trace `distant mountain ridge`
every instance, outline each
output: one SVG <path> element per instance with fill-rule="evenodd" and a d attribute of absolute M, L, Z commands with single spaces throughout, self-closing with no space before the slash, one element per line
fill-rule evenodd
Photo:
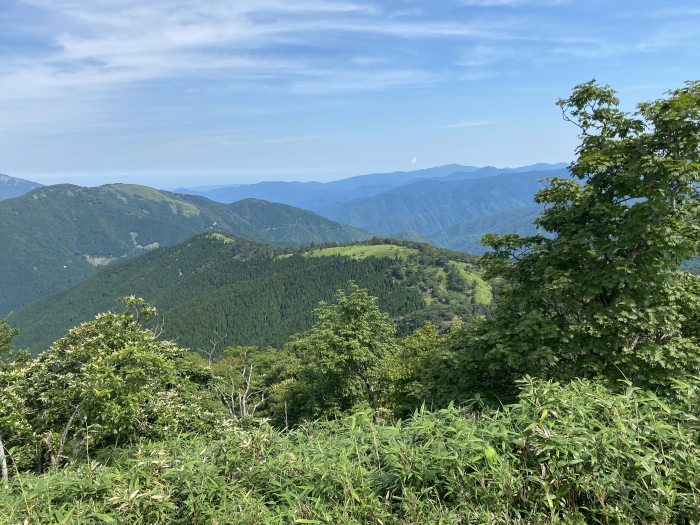
<path fill-rule="evenodd" d="M 73 286 L 112 262 L 144 253 L 157 247 L 174 245 L 202 232 L 213 231 L 227 232 L 252 240 L 287 246 L 297 246 L 327 242 L 347 242 L 370 238 L 369 234 L 358 229 L 336 223 L 305 210 L 257 200 L 246 200 L 228 205 L 214 202 L 202 197 L 178 195 L 138 185 L 116 184 L 92 188 L 69 185 L 59 185 L 38 188 L 20 197 L 0 202 L 0 293 L 0 317 L 37 299 Z"/>
<path fill-rule="evenodd" d="M 233 199 L 252 197 L 289 204 L 313 211 L 327 218 L 367 230 L 373 233 L 407 239 L 425 240 L 444 247 L 476 253 L 482 252 L 481 237 L 493 227 L 500 231 L 511 227 L 522 233 L 532 233 L 535 229 L 532 221 L 539 213 L 533 202 L 534 194 L 543 187 L 542 179 L 569 176 L 566 163 L 551 164 L 539 163 L 515 168 L 478 167 L 453 164 L 415 171 L 364 175 L 327 183 L 313 182 L 263 182 L 255 184 L 240 184 L 228 187 L 202 188 L 202 193 L 215 200 L 226 202 Z"/>
<path fill-rule="evenodd" d="M 34 189 L 42 186 L 41 184 L 31 181 L 9 176 L 10 175 L 0 174 L 0 201 L 7 199 L 18 197 Z"/>
<path fill-rule="evenodd" d="M 413 181 L 428 178 L 442 177 L 453 173 L 477 171 L 477 167 L 451 164 L 421 170 L 361 175 L 330 182 L 267 181 L 251 184 L 236 184 L 229 186 L 221 186 L 202 190 L 182 188 L 174 190 L 179 193 L 188 193 L 201 195 L 218 202 L 228 203 L 247 198 L 258 198 L 274 202 L 279 202 L 315 211 L 343 202 L 372 196 Z"/>
<path fill-rule="evenodd" d="M 505 222 L 513 222 L 515 210 L 534 206 L 533 197 L 545 184 L 543 180 L 550 177 L 569 177 L 567 169 L 528 172 L 510 172 L 476 178 L 471 177 L 460 180 L 456 178 L 423 180 L 399 187 L 371 198 L 348 203 L 327 211 L 327 217 L 380 234 L 390 235 L 394 232 L 413 231 L 437 244 L 454 249 L 473 250 L 475 246 L 471 239 L 465 244 L 458 242 L 451 230 L 462 225 L 461 236 L 467 235 L 466 226 L 490 217 L 490 223 L 500 220 L 495 216 L 502 214 Z M 513 224 L 519 229 L 528 224 L 532 225 L 532 213 L 518 216 L 528 222 Z"/>
<path fill-rule="evenodd" d="M 320 213 L 324 212 L 339 204 L 375 196 L 392 189 L 426 179 L 439 179 L 460 180 L 468 178 L 480 178 L 502 173 L 554 170 L 566 167 L 566 163 L 549 164 L 539 163 L 534 165 L 512 168 L 479 167 L 456 164 L 450 164 L 413 171 L 401 171 L 360 175 L 331 182 L 267 181 L 250 184 L 241 184 L 223 185 L 194 188 L 179 188 L 173 191 L 180 193 L 204 196 L 217 202 L 228 203 L 247 198 L 255 198 L 292 205 Z"/>
<path fill-rule="evenodd" d="M 488 233 L 504 234 L 513 233 L 524 236 L 534 235 L 537 231 L 534 221 L 538 217 L 542 210 L 540 206 L 532 204 L 527 206 L 503 210 L 455 224 L 444 229 L 433 236 L 433 243 L 451 249 L 456 249 L 475 254 L 481 253 L 485 250 L 481 241 L 483 236 Z"/>
<path fill-rule="evenodd" d="M 215 202 L 203 196 L 175 193 L 129 184 L 115 184 L 92 188 L 69 185 L 38 187 L 21 196 L 0 201 L 0 294 L 0 317 L 45 296 L 70 288 L 113 262 L 138 255 L 158 247 L 174 245 L 200 233 L 221 231 L 255 241 L 288 246 L 298 246 L 328 242 L 344 243 L 371 238 L 375 234 L 416 241 L 426 241 L 452 249 L 478 253 L 483 250 L 479 240 L 484 233 L 513 231 L 523 233 L 534 232 L 533 220 L 538 211 L 533 202 L 534 195 L 542 186 L 541 179 L 554 176 L 568 176 L 568 171 L 557 165 L 537 165 L 515 168 L 474 167 L 454 164 L 417 171 L 366 175 L 327 183 L 298 183 L 274 182 L 209 189 L 244 198 L 230 204 Z M 31 185 L 36 183 L 3 177 L 6 186 Z M 267 198 L 248 196 L 251 191 Z"/>

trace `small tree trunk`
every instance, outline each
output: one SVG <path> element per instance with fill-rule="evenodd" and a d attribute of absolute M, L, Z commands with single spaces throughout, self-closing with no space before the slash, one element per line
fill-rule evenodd
<path fill-rule="evenodd" d="M 46 439 L 50 439 L 48 438 L 44 439 L 39 439 L 37 447 L 37 456 L 38 454 L 37 463 L 37 474 L 41 475 L 44 471 L 45 455 L 45 449 Z M 47 445 L 49 451 L 50 449 L 50 445 Z"/>
<path fill-rule="evenodd" d="M 51 462 L 52 466 L 58 465 L 63 454 L 70 430 L 75 419 L 83 403 L 82 400 L 75 408 L 68 421 L 64 429 L 60 439 L 58 451 L 55 455 L 51 454 Z"/>
<path fill-rule="evenodd" d="M 9 484 L 9 472 L 8 468 L 6 452 L 4 442 L 2 436 L 0 436 L 0 463 L 2 471 L 2 476 L 4 487 L 7 488 Z"/>
<path fill-rule="evenodd" d="M 369 404 L 373 411 L 373 418 L 372 416 L 373 423 L 378 424 L 380 421 L 378 416 L 377 411 L 379 407 L 376 398 L 374 385 L 367 376 L 366 374 L 361 372 L 359 375 L 363 382 L 364 383 L 367 395 L 367 400 Z"/>

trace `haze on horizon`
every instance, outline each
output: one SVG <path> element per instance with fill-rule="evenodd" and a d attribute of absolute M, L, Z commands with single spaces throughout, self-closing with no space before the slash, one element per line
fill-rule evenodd
<path fill-rule="evenodd" d="M 268 180 L 331 180 L 364 173 L 416 169 L 448 163 L 507 166 L 571 160 L 576 142 L 576 129 L 562 121 L 555 100 L 568 94 L 574 85 L 595 78 L 616 88 L 629 110 L 635 102 L 652 99 L 696 76 L 700 68 L 700 6 L 692 1 L 619 0 L 445 0 L 437 2 L 410 0 L 149 0 L 4 0 L 0 15 L 0 172 L 45 183 L 71 182 L 86 185 L 128 181 L 164 187 L 228 184 Z"/>

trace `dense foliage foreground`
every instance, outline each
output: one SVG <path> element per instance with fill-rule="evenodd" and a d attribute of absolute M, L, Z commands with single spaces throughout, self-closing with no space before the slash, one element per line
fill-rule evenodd
<path fill-rule="evenodd" d="M 566 385 L 526 379 L 517 403 L 497 411 L 479 412 L 449 408 L 435 412 L 418 412 L 409 420 L 388 425 L 374 424 L 370 413 L 362 412 L 331 422 L 309 424 L 286 434 L 263 424 L 220 429 L 211 435 L 144 443 L 127 450 L 107 449 L 89 461 L 40 477 L 20 475 L 0 497 L 0 518 L 3 523 L 133 523 L 211 524 L 302 523 L 374 523 L 393 524 L 426 523 L 697 523 L 700 515 L 700 428 L 694 406 L 668 403 L 631 386 L 616 394 L 591 382 L 576 380 Z M 696 400 L 695 393 L 678 384 L 680 397 Z"/>
<path fill-rule="evenodd" d="M 354 283 L 316 310 L 316 323 L 278 348 L 236 347 L 217 352 L 216 338 L 208 356 L 196 356 L 165 338 L 148 320 L 156 311 L 137 297 L 126 297 L 126 313 L 106 313 L 69 331 L 35 359 L 11 346 L 17 331 L 0 321 L 0 523 L 27 525 L 109 523 L 141 524 L 336 523 L 417 524 L 515 523 L 696 524 L 700 522 L 700 278 L 681 270 L 681 262 L 699 254 L 700 235 L 700 82 L 672 92 L 667 99 L 639 105 L 633 115 L 620 111 L 613 90 L 590 83 L 578 86 L 568 100 L 560 102 L 566 118 L 580 126 L 582 142 L 569 179 L 553 179 L 536 199 L 547 207 L 536 223 L 547 235 L 486 237 L 493 251 L 482 259 L 499 290 L 491 318 L 437 328 L 429 323 L 403 338 L 375 298 Z"/>

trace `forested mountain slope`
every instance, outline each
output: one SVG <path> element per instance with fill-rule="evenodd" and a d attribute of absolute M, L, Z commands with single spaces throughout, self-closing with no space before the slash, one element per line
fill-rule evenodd
<path fill-rule="evenodd" d="M 330 221 L 307 211 L 261 201 L 246 201 L 227 205 L 216 203 L 201 197 L 184 196 L 135 185 L 114 184 L 95 188 L 61 185 L 39 188 L 21 197 L 0 202 L 0 269 L 0 316 L 24 306 L 41 297 L 69 288 L 112 262 L 144 253 L 159 246 L 173 245 L 199 233 L 210 231 L 224 231 L 255 240 L 290 246 L 298 246 L 326 242 L 347 242 L 370 237 L 365 232 Z"/>
<path fill-rule="evenodd" d="M 480 274 L 471 257 L 423 245 L 383 240 L 294 251 L 211 232 L 111 268 L 81 286 L 104 279 L 78 293 L 70 291 L 34 319 L 46 321 L 53 307 L 68 312 L 127 287 L 145 292 L 163 308 L 166 296 L 178 303 L 161 322 L 152 306 L 136 296 L 122 298 L 122 312 L 105 312 L 71 330 L 33 359 L 14 345 L 15 328 L 0 320 L 0 523 L 278 524 L 617 524 L 700 524 L 700 277 L 680 270 L 681 261 L 697 256 L 700 239 L 700 80 L 625 113 L 613 88 L 592 81 L 575 87 L 570 97 L 557 101 L 566 119 L 578 127 L 581 141 L 571 166 L 572 180 L 559 181 L 538 192 L 540 236 L 490 235 Z M 319 291 L 335 276 L 339 281 L 356 272 L 383 300 L 352 282 L 316 308 L 316 322 L 275 349 L 239 345 L 243 338 L 225 341 L 216 320 L 232 304 L 224 328 L 283 326 L 308 296 L 307 282 Z M 418 305 L 423 313 L 436 304 L 450 308 L 482 304 L 487 315 L 441 330 L 430 322 L 407 334 L 397 334 L 395 323 Z M 190 332 L 206 323 L 208 340 L 230 346 L 216 355 L 189 354 L 169 323 Z M 499 285 L 491 308 L 485 309 L 492 292 L 481 274 Z"/>
<path fill-rule="evenodd" d="M 0 174 L 0 201 L 20 196 L 36 188 L 41 187 L 41 184 L 26 180 L 9 176 L 8 175 Z"/>
<path fill-rule="evenodd" d="M 18 344 L 40 352 L 69 327 L 90 319 L 99 312 L 116 307 L 118 296 L 139 295 L 160 309 L 167 336 L 194 350 L 207 350 L 216 336 L 224 336 L 226 345 L 257 344 L 280 344 L 290 335 L 309 327 L 313 319 L 313 310 L 320 300 L 331 300 L 337 289 L 345 287 L 351 279 L 378 297 L 382 306 L 398 322 L 400 333 L 419 326 L 425 321 L 449 322 L 457 315 L 468 320 L 475 314 L 486 314 L 491 300 L 491 287 L 481 279 L 471 257 L 421 244 L 379 240 L 364 244 L 296 251 L 259 244 L 217 233 L 202 234 L 175 247 L 161 249 L 106 269 L 70 290 L 37 302 L 13 316 L 12 323 L 22 329 Z"/>
<path fill-rule="evenodd" d="M 537 230 L 534 221 L 541 212 L 543 207 L 532 204 L 531 205 L 510 209 L 486 215 L 449 226 L 431 237 L 432 241 L 438 245 L 451 249 L 460 250 L 473 254 L 480 254 L 485 250 L 482 241 L 483 236 L 489 233 L 505 234 L 510 233 L 526 236 L 535 234 Z"/>
<path fill-rule="evenodd" d="M 444 230 L 466 222 L 532 205 L 535 193 L 543 187 L 545 178 L 567 176 L 568 172 L 564 169 L 544 171 L 503 173 L 484 178 L 460 180 L 423 180 L 390 191 L 374 197 L 337 207 L 326 215 L 334 219 L 379 233 L 388 234 L 397 231 L 415 231 L 433 241 L 444 237 Z M 455 248 L 464 248 L 456 243 Z"/>

